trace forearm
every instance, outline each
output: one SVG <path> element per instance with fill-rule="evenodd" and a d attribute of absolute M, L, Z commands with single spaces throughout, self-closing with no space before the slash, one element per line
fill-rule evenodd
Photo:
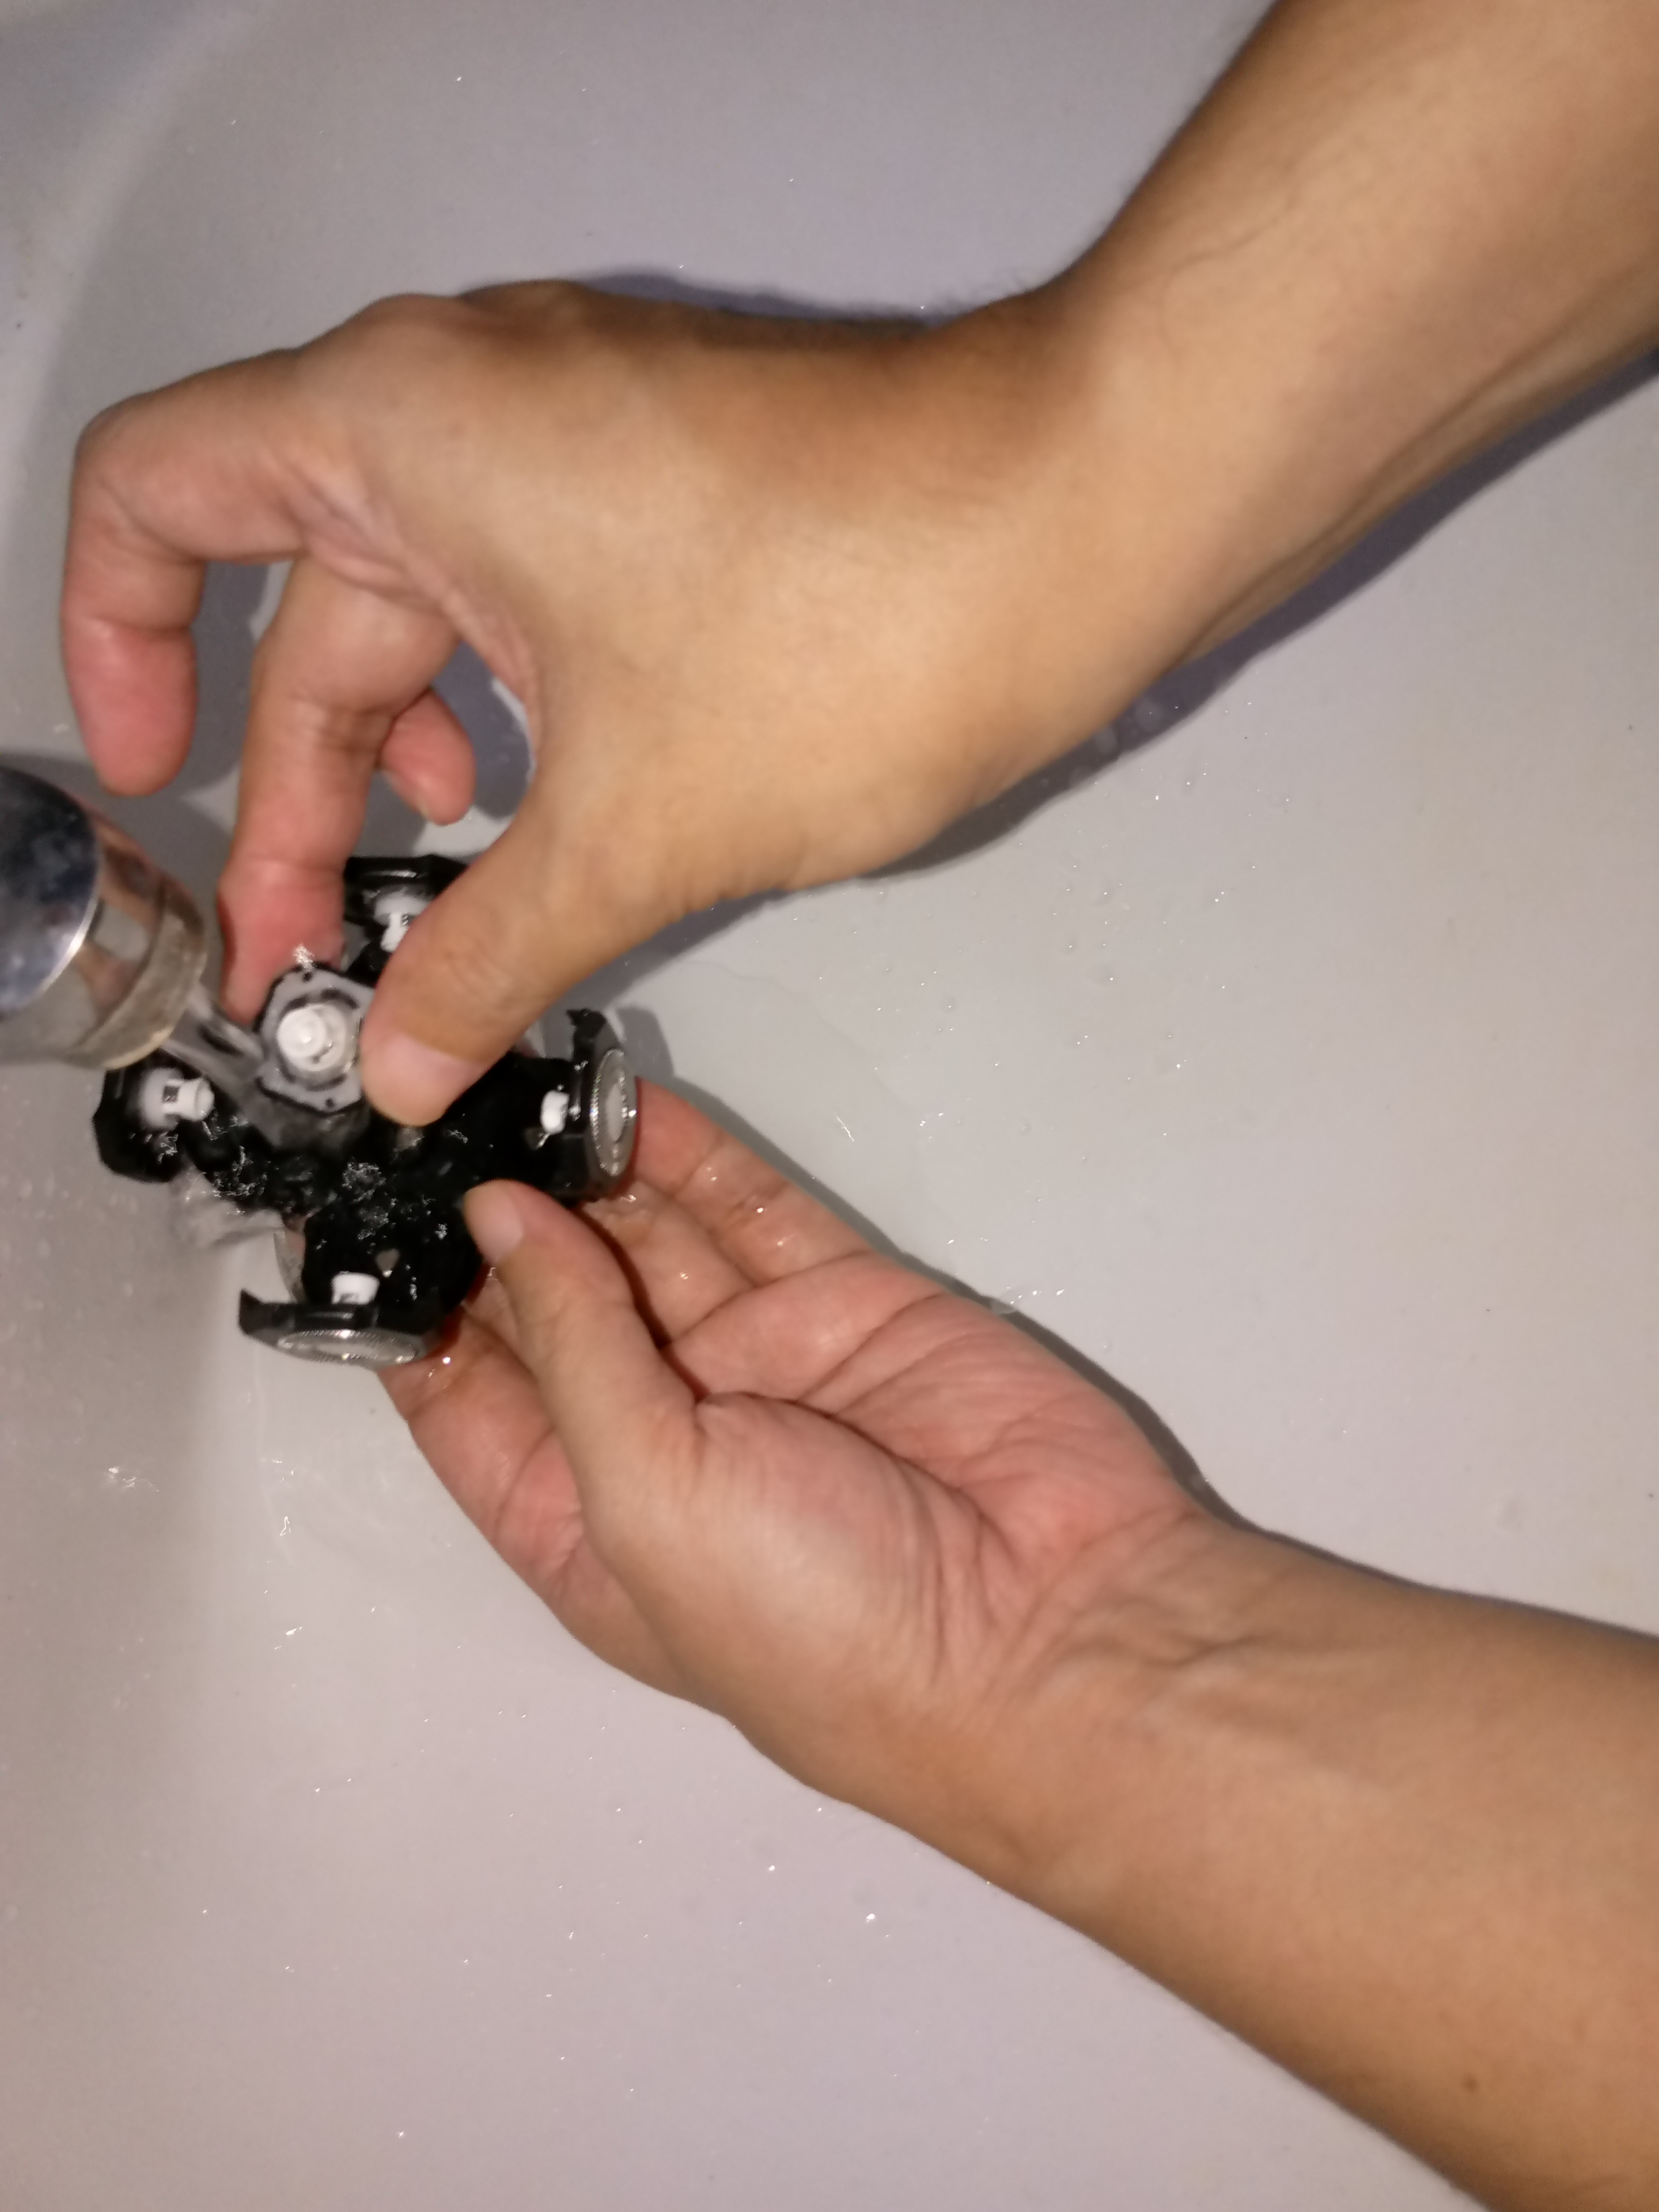
<path fill-rule="evenodd" d="M 1262 27 L 1097 247 L 1048 295 L 1061 350 L 1070 350 L 1089 428 L 1078 443 L 1073 496 L 1098 519 L 1079 562 L 1079 605 L 1124 610 L 1155 658 L 1174 659 L 1227 634 L 1305 580 L 1394 505 L 1468 454 L 1654 342 L 1659 331 L 1659 4 L 1641 0 L 1285 0 Z M 1102 658 L 1102 702 L 1121 687 L 1121 669 Z"/>
<path fill-rule="evenodd" d="M 1018 1795 L 1026 1850 L 986 1869 L 1106 1944 L 1495 2205 L 1531 2210 L 1581 2203 L 1636 2212 L 1659 2201 L 1659 1647 L 1582 1622 L 1398 1585 L 1272 1541 L 1219 1529 L 1182 1535 L 1133 1589 L 1080 1620 L 1025 1724 Z"/>

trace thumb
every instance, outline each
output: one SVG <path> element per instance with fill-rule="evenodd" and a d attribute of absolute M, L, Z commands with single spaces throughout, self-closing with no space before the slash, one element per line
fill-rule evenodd
<path fill-rule="evenodd" d="M 393 1120 L 418 1125 L 431 1121 L 506 1051 L 563 991 L 632 943 L 623 921 L 602 896 L 585 892 L 579 870 L 551 852 L 551 842 L 528 800 L 500 839 L 416 920 L 378 985 L 361 1039 L 363 1084 L 374 1105 Z"/>
<path fill-rule="evenodd" d="M 647 1498 L 662 1501 L 690 1469 L 695 1443 L 693 1391 L 659 1355 L 621 1267 L 605 1244 L 573 1213 L 538 1192 L 508 1182 L 477 1186 L 463 1201 L 468 1230 L 507 1292 L 516 1324 L 519 1355 L 537 1382 L 550 1421 L 573 1472 L 588 1529 L 601 1553 L 619 1567 L 612 1552 L 637 1543 L 641 1506 Z"/>

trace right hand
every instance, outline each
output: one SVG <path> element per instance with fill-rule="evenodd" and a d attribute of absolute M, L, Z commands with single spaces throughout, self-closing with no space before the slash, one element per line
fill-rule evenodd
<path fill-rule="evenodd" d="M 82 443 L 64 599 L 66 666 L 90 751 L 112 787 L 150 791 L 179 766 L 193 719 L 190 623 L 207 559 L 295 562 L 282 607 L 258 657 L 239 825 L 224 889 L 232 1010 L 248 1013 L 300 942 L 326 954 L 338 940 L 340 879 L 375 766 L 434 815 L 464 810 L 472 773 L 465 738 L 428 687 L 460 637 L 525 701 L 538 764 L 529 797 L 503 838 L 418 924 L 388 970 L 364 1034 L 365 1079 L 378 1104 L 404 1120 L 429 1119 L 566 987 L 659 927 L 723 897 L 822 881 L 891 859 L 1094 728 L 1173 660 L 1272 605 L 1415 487 L 1592 375 L 1651 344 L 1659 325 L 1658 45 L 1647 35 L 1653 0 L 1597 0 L 1595 34 L 1551 0 L 1493 7 L 1296 0 L 1274 13 L 1092 252 L 1054 283 L 937 329 L 736 317 L 532 283 L 453 301 L 386 301 L 304 349 L 211 372 L 100 416 Z"/>
<path fill-rule="evenodd" d="M 378 1105 L 402 1121 L 428 1120 L 574 981 L 668 922 L 724 898 L 842 877 L 896 856 L 1081 736 L 1157 665 L 1162 648 L 1139 649 L 1125 673 L 1086 615 L 1088 453 L 1060 366 L 1058 295 L 1032 295 L 932 332 L 895 325 L 770 322 L 529 283 L 457 301 L 387 301 L 304 349 L 222 368 L 113 409 L 89 427 L 78 460 L 64 606 L 66 667 L 90 751 L 108 785 L 151 791 L 179 769 L 193 720 L 192 619 L 208 559 L 295 563 L 256 661 L 238 825 L 222 890 L 230 1009 L 248 1016 L 301 943 L 329 957 L 340 944 L 340 865 L 355 844 L 375 768 L 438 819 L 464 811 L 472 787 L 471 748 L 430 684 L 460 638 L 525 702 L 537 763 L 529 796 L 501 841 L 422 919 L 390 967 L 364 1033 L 365 1080 Z"/>

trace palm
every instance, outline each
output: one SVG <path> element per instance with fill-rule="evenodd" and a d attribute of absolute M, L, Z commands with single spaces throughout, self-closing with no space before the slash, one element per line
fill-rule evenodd
<path fill-rule="evenodd" d="M 1141 1545 L 1194 1512 L 1138 1430 L 1111 1401 L 1010 1324 L 876 1255 L 853 1231 L 670 1093 L 647 1091 L 636 1178 L 629 1191 L 589 1214 L 612 1251 L 566 1224 L 552 1345 L 530 1344 L 498 1284 L 487 1285 L 445 1359 L 397 1374 L 391 1385 L 423 1452 L 506 1559 L 586 1643 L 646 1679 L 723 1710 L 774 1755 L 827 1786 L 871 1801 L 859 1747 L 870 1723 L 924 1735 L 942 1711 L 1029 1661 Z"/>

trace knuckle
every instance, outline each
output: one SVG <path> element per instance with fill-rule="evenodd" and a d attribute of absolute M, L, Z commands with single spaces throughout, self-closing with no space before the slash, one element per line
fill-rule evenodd
<path fill-rule="evenodd" d="M 315 420 L 329 422 L 358 470 L 374 478 L 395 462 L 399 484 L 432 480 L 434 469 L 447 483 L 475 477 L 481 456 L 498 434 L 499 410 L 495 402 L 501 368 L 520 343 L 514 325 L 461 300 L 410 293 L 376 301 L 305 349 L 295 364 L 299 387 Z"/>
<path fill-rule="evenodd" d="M 110 473 L 112 458 L 125 438 L 136 413 L 144 405 L 142 398 L 125 398 L 102 410 L 87 422 L 77 438 L 73 470 L 77 482 L 83 484 Z"/>
<path fill-rule="evenodd" d="M 374 301 L 303 349 L 297 357 L 298 373 L 307 385 L 361 402 L 372 409 L 385 403 L 386 394 L 447 367 L 464 342 L 468 321 L 455 302 L 434 295 L 396 294 Z"/>
<path fill-rule="evenodd" d="M 446 329 L 453 319 L 454 302 L 441 295 L 413 292 L 403 292 L 382 296 L 358 311 L 329 336 L 365 343 L 389 342 L 401 344 Z"/>
<path fill-rule="evenodd" d="M 557 322 L 580 312 L 581 303 L 590 296 L 587 289 L 562 279 L 536 279 L 474 288 L 457 295 L 456 304 L 501 319 Z"/>
<path fill-rule="evenodd" d="M 506 930 L 493 911 L 474 912 L 471 902 L 446 916 L 441 902 L 433 908 L 430 922 L 412 935 L 408 949 L 413 957 L 405 971 L 422 1001 L 441 1012 L 446 1025 L 492 1049 L 498 1036 L 514 1035 L 539 1004 L 538 945 L 520 932 Z"/>

